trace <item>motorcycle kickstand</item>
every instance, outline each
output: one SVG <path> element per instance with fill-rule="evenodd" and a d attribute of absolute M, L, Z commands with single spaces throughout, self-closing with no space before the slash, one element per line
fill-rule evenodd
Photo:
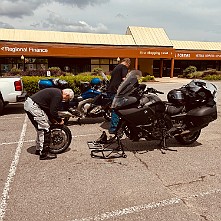
<path fill-rule="evenodd" d="M 165 154 L 165 151 L 162 150 L 167 150 L 168 149 L 166 143 L 166 137 L 163 137 L 160 142 L 159 144 L 159 148 L 162 154 Z M 163 146 L 162 144 L 163 141 Z"/>
<path fill-rule="evenodd" d="M 162 150 L 178 151 L 176 150 L 175 150 L 168 148 L 166 141 L 167 137 L 167 135 L 166 130 L 163 130 L 162 132 L 163 136 L 159 144 L 160 148 L 161 146 L 160 150 L 162 154 L 165 154 L 165 151 Z M 163 146 L 162 144 L 163 141 Z"/>

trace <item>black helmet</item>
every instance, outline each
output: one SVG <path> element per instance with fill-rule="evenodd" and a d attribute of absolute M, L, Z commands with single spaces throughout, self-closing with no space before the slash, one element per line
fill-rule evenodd
<path fill-rule="evenodd" d="M 172 90 L 167 94 L 167 98 L 169 102 L 174 104 L 177 105 L 183 105 L 184 103 L 184 95 L 182 91 L 178 89 L 174 89 Z"/>

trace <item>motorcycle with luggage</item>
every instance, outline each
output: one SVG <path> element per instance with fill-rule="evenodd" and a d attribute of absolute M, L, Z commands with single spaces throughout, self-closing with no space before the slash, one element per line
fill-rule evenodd
<path fill-rule="evenodd" d="M 120 119 L 114 138 L 118 140 L 118 150 L 121 150 L 121 156 L 126 157 L 122 143 L 120 141 L 124 134 L 131 140 L 137 142 L 142 138 L 148 141 L 155 140 L 159 140 L 160 144 L 159 149 L 165 154 L 164 150 L 168 150 L 167 143 L 166 144 L 167 139 L 173 138 L 180 143 L 184 145 L 188 145 L 194 143 L 199 137 L 202 129 L 208 126 L 213 121 L 217 119 L 217 108 L 216 103 L 217 87 L 212 83 L 202 80 L 193 80 L 189 83 L 179 88 L 170 90 L 167 95 L 167 101 L 163 101 L 157 94 L 163 94 L 163 92 L 157 90 L 149 87 L 145 84 L 139 84 L 136 75 L 137 70 L 132 70 L 123 83 L 119 87 L 112 104 L 112 108 L 118 115 Z M 105 145 L 104 141 L 101 150 L 92 150 L 90 155 L 95 156 L 100 152 L 104 158 L 105 156 L 105 151 L 109 148 L 105 148 L 110 144 Z"/>

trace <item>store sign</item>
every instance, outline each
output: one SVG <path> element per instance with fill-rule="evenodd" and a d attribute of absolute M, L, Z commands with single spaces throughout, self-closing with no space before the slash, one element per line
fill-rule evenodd
<path fill-rule="evenodd" d="M 196 54 L 196 58 L 221 58 L 221 54 L 215 54 L 208 53 L 204 54 Z"/>
<path fill-rule="evenodd" d="M 190 58 L 190 54 L 188 53 L 178 53 L 174 55 L 176 56 L 174 57 L 183 58 Z"/>
<path fill-rule="evenodd" d="M 171 57 L 173 53 L 170 51 L 154 50 L 140 50 L 139 53 L 139 55 L 149 57 L 162 57 L 160 56 L 167 57 Z"/>
<path fill-rule="evenodd" d="M 183 52 L 179 51 L 181 52 L 176 52 L 175 54 L 175 58 L 178 59 L 197 59 L 202 60 L 200 59 L 204 60 L 209 59 L 207 60 L 214 59 L 212 60 L 216 59 L 220 59 L 221 57 L 221 53 L 219 52 L 199 52 L 195 51 L 187 52 L 188 51 Z"/>
<path fill-rule="evenodd" d="M 11 53 L 22 52 L 37 53 L 48 53 L 48 49 L 42 48 L 26 47 L 14 47 L 4 46 L 0 48 L 2 49 L 0 50 L 7 52 L 13 52 Z"/>

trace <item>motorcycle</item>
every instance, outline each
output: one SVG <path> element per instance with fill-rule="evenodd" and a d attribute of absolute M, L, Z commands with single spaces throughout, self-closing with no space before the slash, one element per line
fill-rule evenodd
<path fill-rule="evenodd" d="M 98 117 L 103 117 L 109 121 L 111 117 L 111 108 L 110 110 L 111 100 L 106 93 L 106 89 L 109 82 L 105 74 L 101 73 L 103 78 L 103 82 L 100 78 L 94 78 L 89 82 L 81 82 L 81 88 L 82 94 L 78 96 L 73 97 L 75 98 L 69 102 L 62 102 L 59 111 L 59 115 L 64 118 L 65 123 L 67 123 L 71 117 L 78 118 L 78 123 L 82 118 L 91 117 L 93 118 Z M 52 79 L 44 79 L 40 80 L 38 84 L 40 89 L 48 87 L 56 87 L 62 89 L 68 87 L 68 83 L 64 80 L 56 79 L 50 78 Z"/>
<path fill-rule="evenodd" d="M 194 80 L 180 88 L 169 91 L 167 95 L 167 101 L 162 101 L 157 94 L 163 94 L 163 92 L 148 87 L 144 84 L 139 84 L 136 76 L 136 70 L 130 72 L 128 76 L 118 89 L 117 94 L 114 99 L 112 105 L 113 110 L 117 113 L 120 119 L 114 138 L 111 137 L 112 141 L 118 139 L 118 145 L 117 150 L 121 151 L 120 157 L 126 157 L 121 141 L 120 141 L 124 134 L 132 141 L 139 141 L 142 137 L 148 141 L 153 140 L 160 140 L 160 149 L 164 154 L 166 150 L 171 150 L 167 147 L 166 140 L 169 138 L 175 138 L 180 143 L 186 145 L 194 143 L 200 135 L 202 129 L 206 127 L 211 122 L 217 119 L 217 108 L 216 103 L 217 87 L 212 83 L 202 80 Z M 105 151 L 110 151 L 108 148 L 109 144 L 105 145 L 107 143 L 111 143 L 109 139 L 109 142 L 103 142 L 103 145 L 96 149 L 91 151 L 91 156 L 95 156 L 99 153 L 102 153 L 102 157 L 105 157 Z"/>

